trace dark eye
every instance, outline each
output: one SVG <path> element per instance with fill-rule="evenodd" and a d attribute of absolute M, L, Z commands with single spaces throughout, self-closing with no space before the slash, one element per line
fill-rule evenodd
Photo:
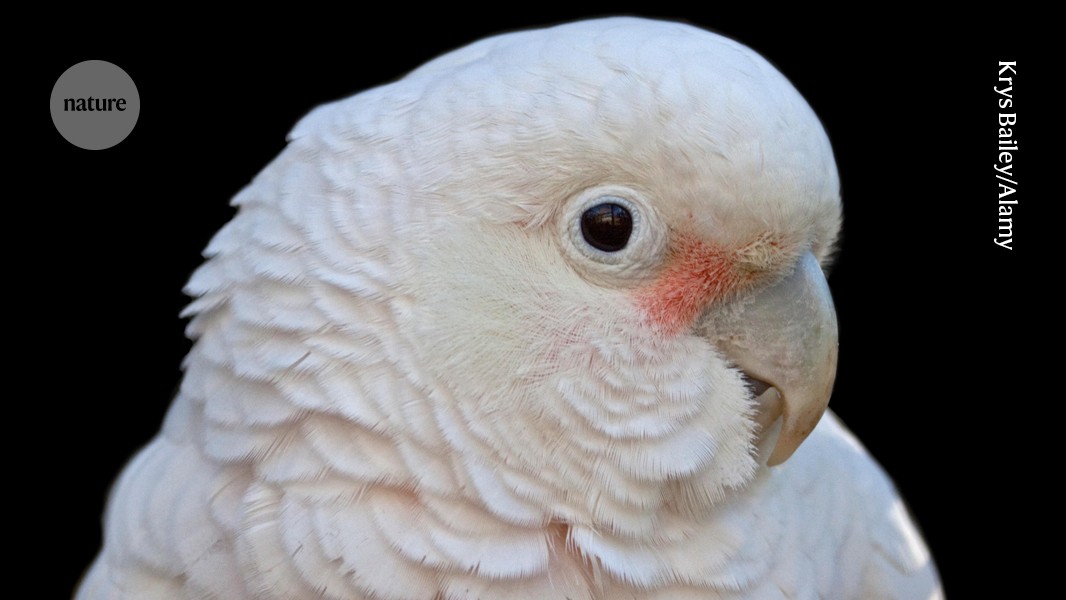
<path fill-rule="evenodd" d="M 621 205 L 613 203 L 603 203 L 592 207 L 585 211 L 581 218 L 581 231 L 586 242 L 595 248 L 607 252 L 616 252 L 622 250 L 627 244 L 632 233 L 633 223 L 632 215 L 628 209 Z"/>

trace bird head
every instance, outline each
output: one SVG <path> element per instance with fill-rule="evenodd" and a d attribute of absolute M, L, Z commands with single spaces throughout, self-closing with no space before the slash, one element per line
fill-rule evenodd
<path fill-rule="evenodd" d="M 815 114 L 788 81 L 756 53 L 726 38 L 685 25 L 629 19 L 605 19 L 491 38 L 443 56 L 396 82 L 314 110 L 294 129 L 288 149 L 235 199 L 241 211 L 211 244 L 208 262 L 191 281 L 190 334 L 199 339 L 187 363 L 185 393 L 204 409 L 209 451 L 223 460 L 258 460 L 274 477 L 323 480 L 331 473 L 365 485 L 387 484 L 418 493 L 464 496 L 512 523 L 578 522 L 636 533 L 652 526 L 657 510 L 711 510 L 724 496 L 750 483 L 760 469 L 785 461 L 815 426 L 827 404 L 835 373 L 837 325 L 823 270 L 840 226 L 839 186 L 830 144 Z M 316 469 L 277 466 L 279 456 L 303 446 Z"/>

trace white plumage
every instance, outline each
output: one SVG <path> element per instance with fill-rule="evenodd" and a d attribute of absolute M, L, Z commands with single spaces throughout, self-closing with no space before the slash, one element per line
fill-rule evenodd
<path fill-rule="evenodd" d="M 207 261 L 189 282 L 192 350 L 185 363 L 185 378 L 160 435 L 125 469 L 108 506 L 104 548 L 78 591 L 78 599 L 499 599 L 938 598 L 935 568 L 893 487 L 857 442 L 824 410 L 835 370 L 836 325 L 819 263 L 828 259 L 840 222 L 838 182 L 830 145 L 817 119 L 793 87 L 762 58 L 737 43 L 685 25 L 632 19 L 604 19 L 490 38 L 436 59 L 399 81 L 315 110 L 296 127 L 286 150 L 234 199 L 240 212 L 211 242 Z"/>

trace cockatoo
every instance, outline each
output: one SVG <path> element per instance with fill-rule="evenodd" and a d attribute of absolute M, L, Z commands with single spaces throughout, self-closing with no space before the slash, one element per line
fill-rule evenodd
<path fill-rule="evenodd" d="M 842 222 L 838 178 L 830 143 L 813 111 L 784 77 L 752 49 L 686 24 L 612 17 L 489 38 L 435 59 L 400 80 L 311 111 L 292 131 L 287 148 L 233 199 L 239 213 L 214 237 L 188 286 L 191 349 L 183 380 L 160 434 L 126 467 L 108 501 L 104 547 L 76 593 L 78 599 L 671 600 L 742 598 L 938 598 L 941 594 L 934 563 L 891 482 L 826 407 L 836 372 L 836 317 L 823 272 Z"/>

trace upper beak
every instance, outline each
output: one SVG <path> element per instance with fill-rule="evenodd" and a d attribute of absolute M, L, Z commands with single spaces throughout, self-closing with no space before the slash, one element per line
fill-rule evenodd
<path fill-rule="evenodd" d="M 772 415 L 764 415 L 764 426 L 776 420 L 778 409 L 783 419 L 781 430 L 767 464 L 773 466 L 786 461 L 813 430 L 827 407 L 835 379 L 838 344 L 837 322 L 830 292 L 821 268 L 812 253 L 805 252 L 788 277 L 770 287 L 749 296 L 741 297 L 717 310 L 708 325 L 708 334 L 716 344 L 749 378 L 761 381 L 775 388 L 780 397 Z"/>

